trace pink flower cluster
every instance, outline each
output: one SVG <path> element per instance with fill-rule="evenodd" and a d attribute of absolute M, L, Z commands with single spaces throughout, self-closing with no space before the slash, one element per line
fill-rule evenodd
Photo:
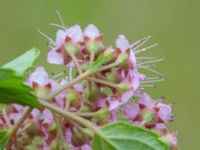
<path fill-rule="evenodd" d="M 117 38 L 115 47 L 105 46 L 103 42 L 103 36 L 95 25 L 90 24 L 83 31 L 78 24 L 71 27 L 60 30 L 58 30 L 55 42 L 51 40 L 50 43 L 52 48 L 48 53 L 47 60 L 49 64 L 65 65 L 67 69 L 67 73 L 62 72 L 50 77 L 43 67 L 39 67 L 31 73 L 26 83 L 35 89 L 38 96 L 43 97 L 47 96 L 52 92 L 76 78 L 83 73 L 99 58 L 105 55 L 109 55 L 110 59 L 95 73 L 80 81 L 56 96 L 50 101 L 55 105 L 65 110 L 79 114 L 83 117 L 100 126 L 113 122 L 126 119 L 126 121 L 135 125 L 154 131 L 160 136 L 162 140 L 168 143 L 172 149 L 177 149 L 177 143 L 175 134 L 168 131 L 166 127 L 166 123 L 173 121 L 173 118 L 171 105 L 166 105 L 159 101 L 154 101 L 147 93 L 143 92 L 143 87 L 153 87 L 156 82 L 163 80 L 160 73 L 153 69 L 153 63 L 160 60 L 152 57 L 136 57 L 136 55 L 141 53 L 154 46 L 154 45 L 145 48 L 139 49 L 149 38 L 149 36 L 130 44 L 124 35 L 121 35 Z M 34 109 L 26 121 L 20 129 L 16 136 L 18 140 L 19 146 L 27 148 L 32 146 L 32 148 L 44 150 L 55 149 L 59 146 L 59 142 L 64 140 L 72 150 L 91 150 L 91 138 L 85 132 L 90 133 L 90 130 L 62 117 L 57 116 L 47 109 Z M 5 128 L 14 125 L 20 118 L 27 108 L 14 104 L 1 111 L 0 120 L 0 128 Z M 149 77 L 139 72 L 140 67 L 159 75 L 158 77 Z M 60 128 L 63 134 L 63 138 L 59 133 L 55 118 L 59 118 Z M 12 149 L 15 142 L 14 139 L 8 148 Z"/>

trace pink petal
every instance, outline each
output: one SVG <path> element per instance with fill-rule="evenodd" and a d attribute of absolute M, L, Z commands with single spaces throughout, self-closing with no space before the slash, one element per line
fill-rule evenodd
<path fill-rule="evenodd" d="M 106 101 L 106 99 L 102 99 L 97 102 L 97 106 L 101 108 L 106 106 L 107 99 Z"/>
<path fill-rule="evenodd" d="M 111 117 L 109 121 L 112 123 L 112 122 L 116 122 L 118 118 L 117 115 L 117 110 L 113 110 L 112 112 L 111 110 Z"/>
<path fill-rule="evenodd" d="M 12 104 L 12 107 L 19 112 L 23 111 L 24 107 L 20 105 L 16 104 Z"/>
<path fill-rule="evenodd" d="M 139 104 L 142 104 L 149 108 L 153 108 L 155 105 L 155 103 L 147 93 L 144 93 L 139 101 Z"/>
<path fill-rule="evenodd" d="M 62 30 L 58 30 L 57 32 L 56 41 L 56 47 L 59 48 L 63 45 L 64 45 L 66 36 L 66 31 Z"/>
<path fill-rule="evenodd" d="M 158 103 L 157 106 L 159 109 L 158 115 L 163 121 L 167 122 L 172 120 L 172 109 L 170 105 L 167 105 L 162 103 Z"/>
<path fill-rule="evenodd" d="M 18 122 L 21 117 L 22 117 L 23 113 L 10 113 L 8 117 L 10 121 L 13 121 L 14 123 Z"/>
<path fill-rule="evenodd" d="M 70 129 L 66 129 L 65 131 L 65 135 L 66 141 L 67 143 L 71 143 L 72 134 Z"/>
<path fill-rule="evenodd" d="M 78 83 L 73 86 L 75 90 L 75 91 L 79 92 L 83 92 L 84 90 L 84 85 L 80 83 Z"/>
<path fill-rule="evenodd" d="M 131 78 L 131 81 L 134 92 L 135 91 L 139 88 L 140 83 L 140 79 L 138 73 L 133 70 L 131 70 L 130 69 L 129 74 Z"/>
<path fill-rule="evenodd" d="M 130 50 L 130 61 L 132 64 L 134 68 L 136 65 L 136 58 L 134 53 L 133 50 Z"/>
<path fill-rule="evenodd" d="M 89 24 L 85 29 L 84 31 L 84 35 L 92 39 L 96 38 L 96 37 L 100 36 L 100 32 L 97 27 L 93 24 Z"/>
<path fill-rule="evenodd" d="M 81 148 L 81 150 L 92 150 L 91 146 L 88 144 L 84 144 Z"/>
<path fill-rule="evenodd" d="M 47 59 L 48 63 L 53 64 L 64 64 L 64 59 L 63 54 L 56 52 L 54 49 L 48 52 L 48 56 Z"/>
<path fill-rule="evenodd" d="M 38 109 L 34 109 L 31 113 L 31 115 L 34 117 L 32 118 L 36 118 L 40 115 L 40 111 Z"/>
<path fill-rule="evenodd" d="M 43 85 L 47 84 L 49 82 L 49 78 L 47 73 L 44 69 L 43 67 L 37 67 L 35 71 L 32 73 L 31 74 L 29 78 L 30 83 L 31 82 L 35 81 L 33 82 L 36 82 L 42 86 Z"/>
<path fill-rule="evenodd" d="M 116 41 L 116 47 L 120 49 L 122 51 L 120 52 L 124 52 L 131 47 L 130 46 L 130 45 L 128 41 L 124 35 L 120 35 Z"/>
<path fill-rule="evenodd" d="M 130 98 L 134 96 L 134 91 L 130 90 L 126 92 L 122 95 L 121 100 L 123 104 L 127 103 Z"/>
<path fill-rule="evenodd" d="M 3 125 L 4 125 L 4 123 L 2 119 L 0 117 L 0 126 Z"/>
<path fill-rule="evenodd" d="M 68 29 L 66 32 L 67 36 L 69 36 L 73 41 L 74 42 L 79 42 L 83 41 L 83 35 L 82 31 L 80 27 L 80 25 L 75 25 L 69 28 Z"/>
<path fill-rule="evenodd" d="M 45 109 L 42 114 L 44 121 L 43 119 L 43 124 L 52 124 L 53 120 L 53 117 L 51 111 L 47 109 Z"/>
<path fill-rule="evenodd" d="M 137 116 L 139 115 L 140 111 L 139 105 L 137 104 L 130 104 L 132 105 L 128 105 L 125 109 L 125 114 L 129 119 L 133 119 Z"/>
<path fill-rule="evenodd" d="M 109 101 L 109 110 L 111 110 L 111 111 L 116 109 L 128 102 L 128 101 L 134 94 L 135 93 L 131 90 L 130 90 L 126 92 L 122 95 L 122 96 L 120 100 L 118 99 L 111 98 Z"/>
<path fill-rule="evenodd" d="M 65 108 L 64 107 L 65 102 L 63 101 L 66 99 L 64 99 L 66 95 L 63 93 L 58 94 L 55 98 L 56 102 L 56 104 L 57 106 L 61 108 Z"/>

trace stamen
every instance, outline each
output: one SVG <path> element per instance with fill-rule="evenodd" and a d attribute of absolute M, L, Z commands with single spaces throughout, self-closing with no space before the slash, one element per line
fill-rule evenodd
<path fill-rule="evenodd" d="M 61 25 L 53 23 L 48 24 L 51 26 L 54 26 L 60 28 L 64 30 L 68 29 L 66 28 Z"/>
<path fill-rule="evenodd" d="M 101 80 L 96 78 L 90 77 L 86 78 L 89 79 L 91 81 L 92 81 L 105 85 L 115 88 L 118 88 L 119 87 L 118 84 L 113 83 L 108 81 Z"/>
<path fill-rule="evenodd" d="M 156 59 L 156 57 L 138 57 L 135 59 L 139 60 L 144 59 L 148 59 L 153 60 L 151 59 Z"/>
<path fill-rule="evenodd" d="M 145 85 L 141 84 L 140 87 L 147 87 L 156 88 L 157 86 L 158 85 L 154 85 L 144 84 Z"/>
<path fill-rule="evenodd" d="M 141 65 L 138 65 L 140 69 L 141 68 L 155 68 L 156 66 L 156 64 L 152 64 L 150 65 L 145 66 Z"/>
<path fill-rule="evenodd" d="M 59 11 L 57 10 L 56 9 L 56 14 L 57 14 L 60 20 L 63 27 L 65 28 L 65 25 L 61 15 Z"/>
<path fill-rule="evenodd" d="M 57 74 L 53 73 L 52 74 L 53 77 L 51 78 L 56 79 L 64 75 L 64 72 L 61 72 Z"/>
<path fill-rule="evenodd" d="M 56 44 L 49 36 L 44 33 L 38 28 L 37 30 L 41 35 L 49 40 L 50 44 L 54 45 L 55 47 Z"/>
<path fill-rule="evenodd" d="M 161 79 L 165 77 L 163 76 L 157 76 L 155 77 L 146 77 L 146 80 L 150 80 Z"/>
<path fill-rule="evenodd" d="M 150 49 L 159 45 L 159 43 L 154 43 L 156 44 L 153 44 L 140 50 L 136 50 L 135 53 L 136 54 L 142 53 Z"/>
<path fill-rule="evenodd" d="M 138 64 L 141 65 L 152 63 L 159 62 L 165 60 L 165 58 L 161 58 L 159 59 L 153 60 L 142 62 L 144 63 Z"/>
<path fill-rule="evenodd" d="M 147 81 L 149 80 L 145 81 L 143 81 L 141 82 L 146 84 L 147 83 L 152 83 L 159 82 L 165 80 L 164 78 L 162 79 L 155 80 L 151 80 Z"/>
<path fill-rule="evenodd" d="M 152 36 L 146 36 L 148 37 L 144 37 L 143 39 L 137 41 L 132 44 L 131 45 L 132 48 L 135 49 L 139 48 L 141 46 L 148 41 L 151 37 Z"/>
<path fill-rule="evenodd" d="M 150 71 L 161 76 L 165 76 L 163 74 L 153 69 L 146 67 L 140 66 L 140 68 L 142 68 L 146 70 Z"/>

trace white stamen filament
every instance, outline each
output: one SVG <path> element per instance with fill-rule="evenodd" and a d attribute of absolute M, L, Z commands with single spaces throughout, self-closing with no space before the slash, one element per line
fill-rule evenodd
<path fill-rule="evenodd" d="M 150 49 L 159 45 L 159 43 L 154 43 L 156 44 L 153 44 L 140 50 L 136 50 L 135 53 L 136 54 L 142 53 Z"/>
<path fill-rule="evenodd" d="M 41 35 L 49 40 L 50 44 L 54 45 L 55 47 L 56 44 L 49 36 L 44 33 L 38 28 L 37 30 Z"/>
<path fill-rule="evenodd" d="M 61 15 L 59 11 L 57 10 L 56 9 L 56 14 L 57 14 L 60 20 L 63 27 L 65 28 L 65 25 Z"/>
<path fill-rule="evenodd" d="M 139 65 L 143 65 L 146 64 L 159 62 L 165 60 L 165 58 L 161 58 L 159 59 L 147 61 L 144 62 L 139 64 Z"/>
<path fill-rule="evenodd" d="M 133 49 L 137 49 L 138 48 L 148 41 L 151 37 L 152 36 L 146 36 L 148 37 L 144 37 L 144 38 L 133 43 L 131 46 Z"/>

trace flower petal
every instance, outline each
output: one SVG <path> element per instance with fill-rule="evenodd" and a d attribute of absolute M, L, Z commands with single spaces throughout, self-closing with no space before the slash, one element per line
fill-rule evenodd
<path fill-rule="evenodd" d="M 128 41 L 124 35 L 120 35 L 116 41 L 116 47 L 120 49 L 122 51 L 120 52 L 124 52 L 131 47 L 130 46 L 130 45 Z"/>
<path fill-rule="evenodd" d="M 84 35 L 92 39 L 96 38 L 96 37 L 100 36 L 100 32 L 97 27 L 93 24 L 89 24 L 85 29 L 84 31 Z"/>
<path fill-rule="evenodd" d="M 66 36 L 66 31 L 62 30 L 58 30 L 57 32 L 56 41 L 56 47 L 59 48 L 64 45 Z"/>
<path fill-rule="evenodd" d="M 43 67 L 37 67 L 35 71 L 30 75 L 29 80 L 30 82 L 34 82 L 32 81 L 36 82 L 42 86 L 48 83 L 49 82 L 49 78 L 47 73 L 44 69 Z"/>
<path fill-rule="evenodd" d="M 48 52 L 48 56 L 47 59 L 48 63 L 53 64 L 64 64 L 64 59 L 63 54 L 56 52 L 54 49 Z"/>
<path fill-rule="evenodd" d="M 158 103 L 157 106 L 159 109 L 158 116 L 165 122 L 172 121 L 172 109 L 170 105 L 167 105 L 162 103 Z"/>
<path fill-rule="evenodd" d="M 80 25 L 75 25 L 73 26 L 68 28 L 67 32 L 66 30 L 66 35 L 70 37 L 71 38 L 73 42 L 79 42 L 83 41 L 83 35 L 82 31 L 80 27 Z"/>
<path fill-rule="evenodd" d="M 137 116 L 139 115 L 140 111 L 139 105 L 137 104 L 130 104 L 132 105 L 128 105 L 125 109 L 125 114 L 129 119 L 133 119 Z"/>

